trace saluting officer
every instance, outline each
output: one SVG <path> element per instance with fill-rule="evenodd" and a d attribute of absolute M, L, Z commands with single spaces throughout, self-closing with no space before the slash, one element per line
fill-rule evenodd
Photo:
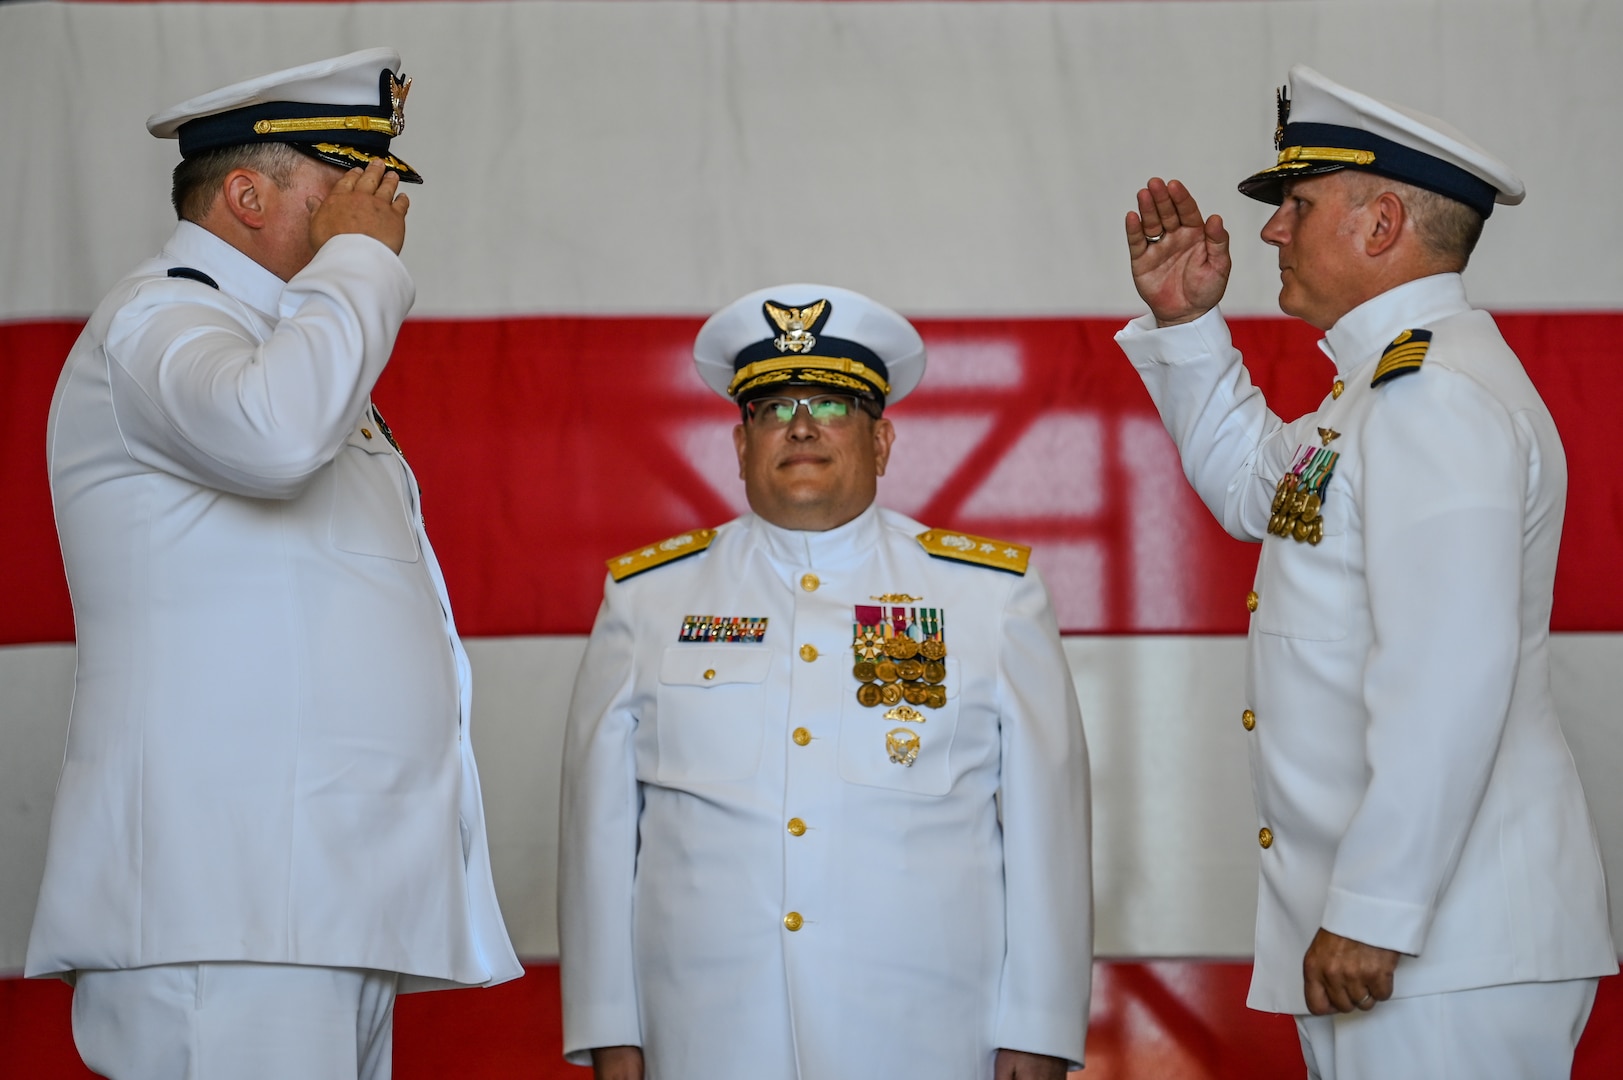
<path fill-rule="evenodd" d="M 1488 314 L 1468 305 L 1460 275 L 1495 203 L 1520 203 L 1524 187 L 1506 165 L 1436 119 L 1369 98 L 1298 65 L 1281 94 L 1276 163 L 1240 183 L 1242 194 L 1279 206 L 1260 234 L 1279 253 L 1281 309 L 1321 329 L 1336 376 L 1318 410 L 1288 424 L 1269 410 L 1248 377 L 1217 308 L 1232 264 L 1221 218 L 1204 219 L 1182 184 L 1151 179 L 1125 220 L 1134 284 L 1152 311 L 1117 336 L 1151 392 L 1196 490 L 1232 536 L 1263 543 L 1250 608 L 1247 700 L 1234 706 L 1251 746 L 1262 861 L 1251 1007 L 1296 1015 L 1309 1075 L 1330 1080 L 1566 1077 L 1601 975 L 1617 971 L 1596 834 L 1550 696 L 1548 624 L 1567 477 L 1561 442 L 1544 404 Z"/>
<path fill-rule="evenodd" d="M 422 179 L 390 151 L 410 88 L 394 49 L 375 48 L 272 73 L 198 96 L 149 119 L 151 134 L 180 141 L 173 188 L 178 225 L 162 249 L 119 282 L 94 312 L 61 372 L 49 418 L 49 477 L 79 639 L 72 717 L 26 972 L 74 977 L 73 1035 L 87 1066 L 114 1080 L 388 1078 L 395 996 L 406 989 L 495 983 L 521 975 L 494 896 L 469 726 L 470 674 L 407 464 L 370 399 L 416 293 L 400 256 L 408 202 L 397 185 Z"/>
<path fill-rule="evenodd" d="M 708 320 L 694 345 L 701 377 L 742 411 L 733 435 L 751 513 L 726 524 L 673 537 L 610 560 L 604 600 L 575 688 L 565 745 L 559 897 L 566 1054 L 604 1077 L 842 1080 L 853 1077 L 1054 1077 L 1081 1063 L 1089 997 L 1092 923 L 1087 755 L 1077 700 L 1046 591 L 1021 545 L 929 528 L 873 504 L 896 432 L 882 410 L 918 385 L 926 363 L 922 339 L 905 319 L 858 293 L 822 285 L 785 285 L 746 295 Z"/>

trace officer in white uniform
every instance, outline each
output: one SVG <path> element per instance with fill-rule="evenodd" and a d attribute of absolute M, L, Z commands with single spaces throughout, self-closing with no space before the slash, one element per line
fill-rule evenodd
<path fill-rule="evenodd" d="M 821 285 L 788 285 L 751 293 L 719 312 L 701 329 L 694 351 L 705 382 L 742 406 L 735 442 L 752 513 L 724 525 L 681 535 L 610 560 L 606 594 L 575 688 L 565 743 L 559 897 L 566 1054 L 606 1078 L 786 1080 L 927 1077 L 937 1080 L 1059 1076 L 1082 1061 L 1089 995 L 1092 929 L 1088 765 L 1079 709 L 1047 594 L 1023 546 L 929 528 L 873 504 L 895 432 L 881 409 L 914 389 L 924 372 L 924 344 L 907 320 L 855 292 Z"/>
<path fill-rule="evenodd" d="M 490 875 L 478 778 L 468 736 L 470 672 L 420 514 L 414 477 L 370 398 L 415 294 L 400 258 L 407 201 L 396 184 L 421 178 L 389 152 L 409 86 L 393 49 L 373 49 L 249 80 L 154 115 L 148 129 L 181 142 L 174 187 L 179 224 L 163 249 L 117 284 L 91 317 L 60 375 L 49 419 L 49 477 L 77 626 L 77 675 L 72 717 L 26 972 L 75 980 L 74 1039 L 90 1068 L 114 1079 L 388 1077 L 395 993 L 435 986 L 489 984 L 521 975 L 500 917 Z"/>
<path fill-rule="evenodd" d="M 1125 223 L 1135 284 L 1152 311 L 1117 335 L 1177 442 L 1191 483 L 1231 535 L 1262 544 L 1251 609 L 1246 700 L 1233 705 L 1249 743 L 1262 848 L 1252 1008 L 1296 1014 L 1309 1076 L 1336 1080 L 1566 1077 L 1600 977 L 1617 970 L 1597 840 L 1550 694 L 1548 625 L 1567 478 L 1561 443 L 1547 410 L 1489 315 L 1469 307 L 1459 275 L 1494 203 L 1520 203 L 1524 188 L 1504 164 L 1437 120 L 1369 98 L 1298 65 L 1280 96 L 1277 163 L 1241 183 L 1242 193 L 1278 206 L 1261 235 L 1279 253 L 1282 309 L 1321 329 L 1337 375 L 1318 411 L 1288 423 L 1270 411 L 1248 377 L 1217 308 L 1229 273 L 1228 235 L 1217 215 L 1205 220 L 1182 184 L 1151 179 Z"/>

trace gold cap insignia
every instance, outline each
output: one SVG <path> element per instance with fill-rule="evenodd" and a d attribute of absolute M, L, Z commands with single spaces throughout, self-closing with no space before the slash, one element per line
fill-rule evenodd
<path fill-rule="evenodd" d="M 393 71 L 387 71 L 387 85 L 392 113 L 390 122 L 393 136 L 398 136 L 403 133 L 405 125 L 404 114 L 404 105 L 413 79 L 409 77 L 399 80 Z"/>
<path fill-rule="evenodd" d="M 764 309 L 781 333 L 773 342 L 779 352 L 805 353 L 815 346 L 816 339 L 811 330 L 818 322 L 829 302 L 824 298 L 811 305 L 801 308 L 781 306 L 769 300 L 764 303 Z"/>

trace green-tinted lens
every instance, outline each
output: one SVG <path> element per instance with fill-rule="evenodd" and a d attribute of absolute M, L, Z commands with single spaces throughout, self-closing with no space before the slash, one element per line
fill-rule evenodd
<path fill-rule="evenodd" d="M 808 410 L 813 419 L 821 422 L 825 422 L 845 417 L 848 411 L 849 400 L 841 397 L 816 397 L 807 401 Z"/>
<path fill-rule="evenodd" d="M 783 398 L 775 398 L 762 402 L 779 424 L 787 424 L 791 422 L 799 403 L 795 399 Z"/>

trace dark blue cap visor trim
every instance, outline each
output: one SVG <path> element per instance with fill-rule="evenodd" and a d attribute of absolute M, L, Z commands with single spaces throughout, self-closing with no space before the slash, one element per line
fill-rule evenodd
<path fill-rule="evenodd" d="M 1283 155 L 1302 147 L 1301 156 L 1252 175 L 1238 185 L 1240 193 L 1277 206 L 1282 200 L 1282 182 L 1292 178 L 1316 175 L 1345 168 L 1375 173 L 1429 190 L 1464 203 L 1486 218 L 1491 214 L 1498 191 L 1496 187 L 1469 172 L 1433 156 L 1360 129 L 1328 124 L 1298 123 L 1286 125 L 1280 143 Z M 1343 151 L 1366 151 L 1373 155 L 1372 161 L 1314 159 L 1311 148 L 1330 148 Z"/>

